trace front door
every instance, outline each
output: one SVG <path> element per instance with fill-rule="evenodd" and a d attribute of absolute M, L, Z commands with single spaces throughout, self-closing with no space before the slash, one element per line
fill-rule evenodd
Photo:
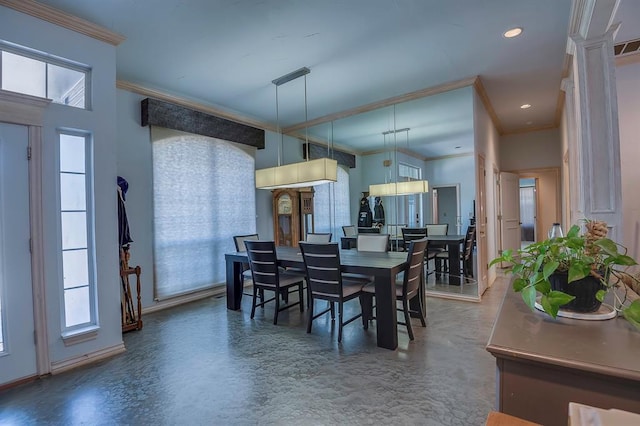
<path fill-rule="evenodd" d="M 27 154 L 28 142 L 28 127 L 19 125 L 0 123 L 0 385 L 36 375 L 36 349 L 34 341 L 34 329 L 30 244 L 29 199 L 29 178 Z"/>

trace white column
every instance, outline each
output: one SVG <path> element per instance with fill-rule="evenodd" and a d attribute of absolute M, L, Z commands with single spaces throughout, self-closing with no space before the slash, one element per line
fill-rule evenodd
<path fill-rule="evenodd" d="M 603 23 L 608 24 L 618 2 L 608 2 L 610 7 L 600 10 L 587 7 L 583 10 L 578 33 L 570 37 L 570 49 L 573 54 L 572 72 L 575 81 L 574 96 L 569 96 L 572 90 L 567 90 L 567 113 L 571 113 L 570 109 L 574 108 L 576 144 L 569 144 L 570 159 L 575 157 L 577 170 L 572 171 L 571 191 L 572 197 L 572 220 L 584 218 L 606 221 L 610 228 L 609 237 L 616 241 L 620 241 L 622 234 L 622 205 L 620 163 L 620 153 L 614 56 L 613 51 L 613 36 L 618 26 L 604 28 Z M 588 1 L 587 6 L 594 5 Z"/>

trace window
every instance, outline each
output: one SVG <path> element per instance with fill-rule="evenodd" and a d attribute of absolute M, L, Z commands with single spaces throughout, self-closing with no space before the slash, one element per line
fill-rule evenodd
<path fill-rule="evenodd" d="M 332 232 L 332 241 L 338 241 L 343 234 L 342 230 L 342 226 L 352 224 L 350 209 L 349 172 L 342 166 L 338 166 L 337 182 L 315 186 L 314 203 L 314 216 L 315 232 Z"/>
<path fill-rule="evenodd" d="M 74 64 L 69 61 L 39 52 L 13 46 L 6 43 L 0 43 L 0 73 L 1 89 L 51 99 L 55 103 L 84 109 L 88 109 L 89 78 L 90 74 L 89 68 Z"/>
<path fill-rule="evenodd" d="M 90 173 L 92 160 L 91 138 L 86 135 L 60 132 L 59 136 L 60 204 L 64 307 L 64 328 L 68 331 L 97 323 L 95 312 L 95 280 L 92 208 L 92 178 Z"/>
<path fill-rule="evenodd" d="M 406 223 L 410 226 L 419 226 L 422 222 L 421 214 L 422 208 L 421 209 L 422 197 L 418 194 L 403 196 L 398 205 L 399 210 L 398 215 L 402 223 Z M 418 167 L 403 163 L 399 163 L 398 170 L 399 181 L 406 181 L 421 180 L 421 169 Z"/>
<path fill-rule="evenodd" d="M 253 156 L 238 145 L 225 141 L 153 127 L 152 132 L 154 215 L 154 244 L 155 298 L 162 299 L 211 287 L 225 282 L 226 270 L 224 254 L 235 250 L 232 236 L 255 233 L 255 162 Z"/>

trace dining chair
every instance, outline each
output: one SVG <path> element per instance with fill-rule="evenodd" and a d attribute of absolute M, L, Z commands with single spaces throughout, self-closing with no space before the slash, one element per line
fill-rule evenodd
<path fill-rule="evenodd" d="M 376 252 L 386 252 L 389 250 L 389 246 L 390 234 L 359 234 L 357 238 L 357 251 Z"/>
<path fill-rule="evenodd" d="M 303 277 L 283 271 L 278 266 L 275 241 L 258 241 L 244 240 L 246 248 L 252 275 L 253 281 L 252 308 L 250 318 L 254 318 L 256 306 L 264 307 L 267 302 L 275 301 L 275 310 L 273 323 L 277 325 L 278 315 L 280 311 L 299 305 L 300 307 L 300 312 L 304 312 L 303 281 Z M 279 295 L 284 292 L 288 295 L 298 290 L 298 302 L 292 303 L 287 303 L 281 307 Z M 257 303 L 257 297 L 260 290 L 265 291 L 274 291 L 274 297 Z"/>
<path fill-rule="evenodd" d="M 476 229 L 475 225 L 469 225 L 466 231 L 463 248 L 460 254 L 460 262 L 462 262 L 462 269 L 464 277 L 473 277 L 473 248 L 475 241 L 476 233 Z M 436 255 L 436 259 L 443 262 L 443 271 L 449 272 L 449 258 L 448 251 Z"/>
<path fill-rule="evenodd" d="M 258 234 L 248 234 L 246 235 L 239 235 L 233 236 L 234 244 L 235 244 L 236 252 L 246 252 L 246 248 L 244 242 L 244 241 L 249 240 L 256 241 L 254 240 L 259 240 Z M 242 266 L 243 270 L 242 275 L 243 281 L 252 279 L 249 263 L 244 263 Z M 242 293 L 245 295 L 250 295 L 253 293 Z"/>
<path fill-rule="evenodd" d="M 332 233 L 307 233 L 306 242 L 315 243 L 328 243 L 331 241 Z"/>
<path fill-rule="evenodd" d="M 398 322 L 398 324 L 405 325 L 409 336 L 410 340 L 414 340 L 414 336 L 411 321 L 411 313 L 418 313 L 422 326 L 426 328 L 425 313 L 425 309 L 423 301 L 424 295 L 424 286 L 422 285 L 424 277 L 423 272 L 424 263 L 428 240 L 425 238 L 410 240 L 407 253 L 407 261 L 405 269 L 401 279 L 397 279 L 395 283 L 396 296 L 396 300 L 402 302 L 402 310 L 404 314 L 404 322 Z M 375 285 L 372 283 L 363 287 L 363 291 L 375 296 Z M 416 311 L 411 310 L 409 304 L 410 300 L 416 297 L 419 298 Z"/>
<path fill-rule="evenodd" d="M 427 227 L 412 228 L 406 227 L 408 228 L 402 228 L 402 232 L 405 250 L 410 246 L 411 241 L 421 239 L 427 237 Z M 431 275 L 434 271 L 429 269 L 429 261 L 433 259 L 435 264 L 436 252 L 431 252 L 427 249 L 425 252 L 425 259 L 427 263 L 427 275 Z"/>
<path fill-rule="evenodd" d="M 372 302 L 372 294 L 363 292 L 363 286 L 374 283 L 369 277 L 360 278 L 344 276 L 341 271 L 340 254 L 338 243 L 318 244 L 302 242 L 300 246 L 307 274 L 308 313 L 307 333 L 311 333 L 314 320 L 330 312 L 332 321 L 335 320 L 335 304 L 338 304 L 338 342 L 342 342 L 343 327 L 361 317 L 364 329 L 368 329 L 368 322 L 363 315 L 363 311 L 370 309 Z M 347 319 L 344 318 L 344 303 L 356 298 L 360 298 L 361 312 Z M 315 300 L 324 300 L 329 302 L 329 306 L 324 310 L 316 314 L 314 310 Z"/>
<path fill-rule="evenodd" d="M 347 226 L 342 226 L 342 229 L 345 237 L 353 237 L 357 235 L 357 231 L 355 226 L 353 225 L 349 225 Z"/>

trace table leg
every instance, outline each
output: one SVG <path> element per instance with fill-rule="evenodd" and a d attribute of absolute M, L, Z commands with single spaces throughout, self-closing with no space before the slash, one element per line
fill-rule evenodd
<path fill-rule="evenodd" d="M 460 243 L 452 244 L 448 245 L 449 260 L 448 258 L 449 268 L 449 284 L 456 285 L 461 285 L 461 280 L 462 272 L 460 266 Z"/>
<path fill-rule="evenodd" d="M 243 270 L 243 266 L 242 262 L 237 262 L 232 259 L 226 259 L 226 285 L 227 309 L 234 310 L 240 310 L 241 304 L 243 285 L 242 274 Z"/>
<path fill-rule="evenodd" d="M 387 275 L 375 275 L 376 315 L 377 337 L 377 346 L 388 349 L 395 350 L 398 345 L 396 303 L 395 287 L 392 280 L 394 277 Z"/>

